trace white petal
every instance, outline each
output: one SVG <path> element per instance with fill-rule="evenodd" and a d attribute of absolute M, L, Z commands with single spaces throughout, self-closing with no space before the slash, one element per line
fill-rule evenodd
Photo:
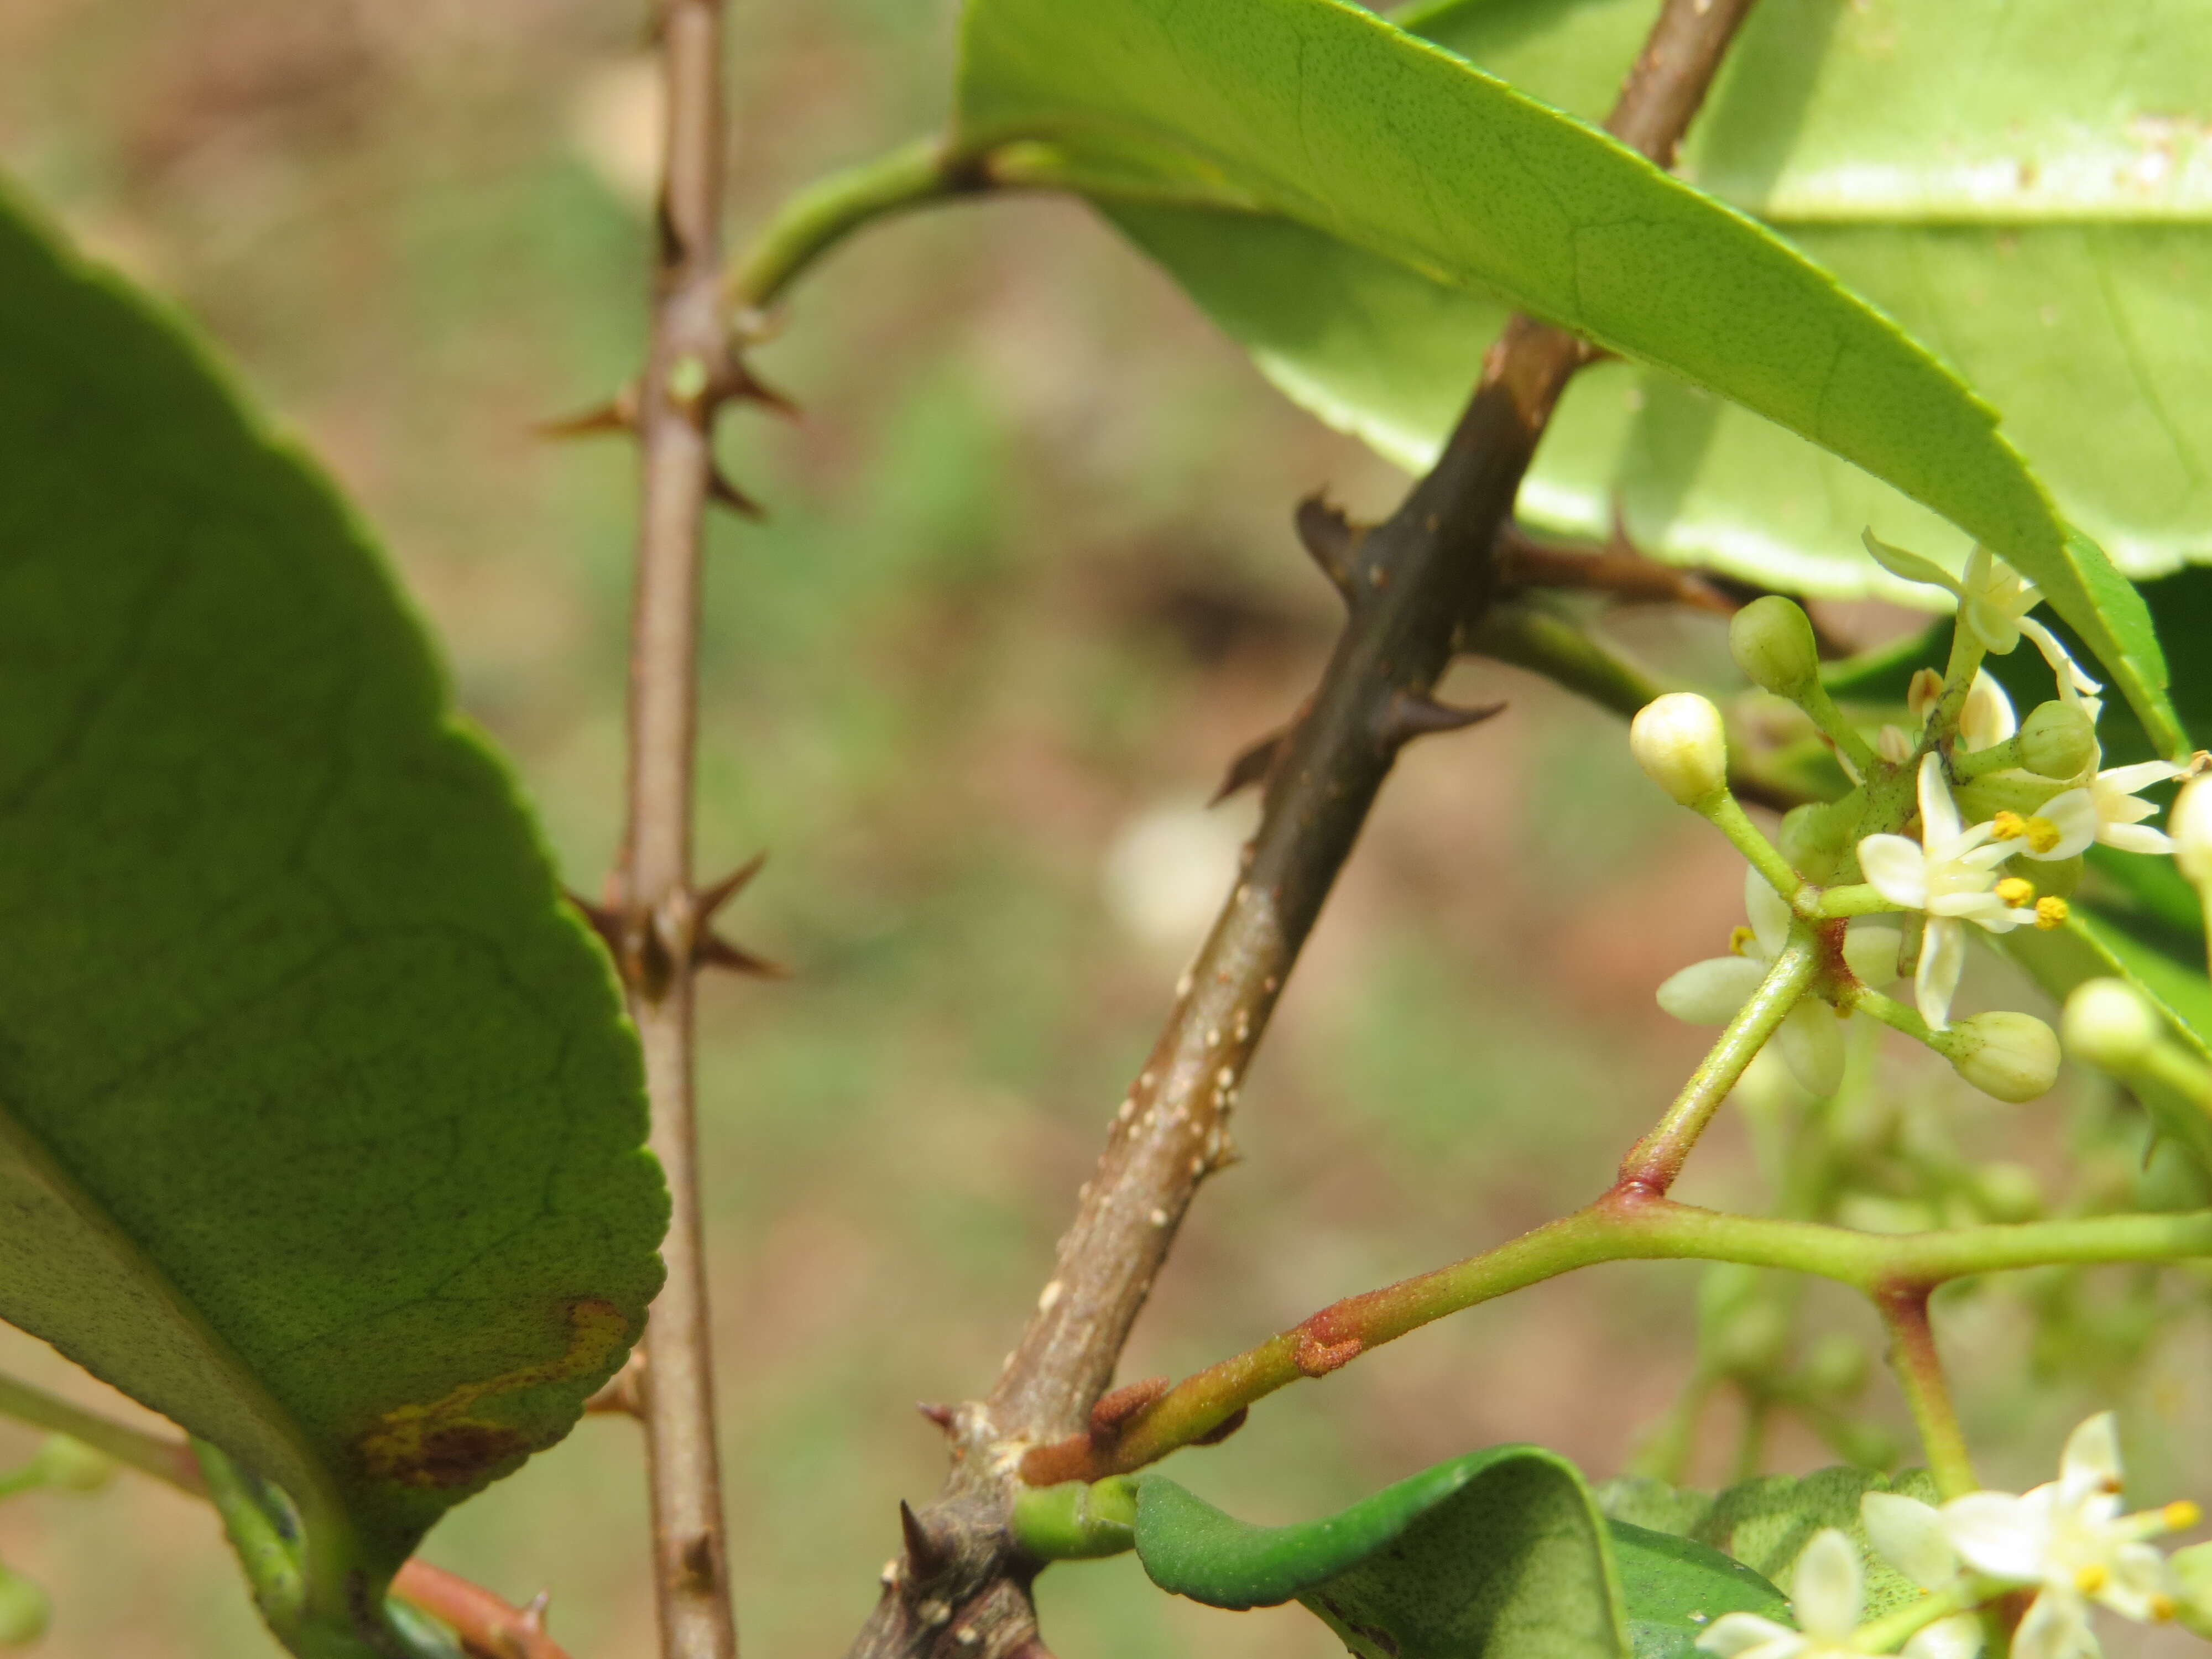
<path fill-rule="evenodd" d="M 2166 833 L 2154 827 L 2144 824 L 2108 823 L 2100 829 L 2097 840 L 2118 849 L 2144 854 L 2171 854 L 2173 843 Z"/>
<path fill-rule="evenodd" d="M 1981 1650 L 1984 1634 L 1981 1620 L 1972 1613 L 1961 1613 L 1936 1621 L 1912 1637 L 1901 1650 L 1906 1659 L 1973 1659 Z"/>
<path fill-rule="evenodd" d="M 1696 1647 L 1725 1659 L 1736 1659 L 1756 1653 L 1763 1659 L 1790 1659 L 1806 1646 L 1805 1638 L 1799 1632 L 1759 1615 L 1739 1611 L 1724 1613 L 1697 1639 Z"/>
<path fill-rule="evenodd" d="M 1745 902 L 1747 915 L 1755 939 L 1770 963 L 1787 945 L 1792 915 L 1788 902 L 1756 869 L 1747 866 Z"/>
<path fill-rule="evenodd" d="M 1792 1579 L 1792 1605 L 1800 1629 L 1815 1640 L 1844 1641 L 1856 1628 L 1863 1607 L 1863 1572 L 1857 1549 L 1842 1530 L 1828 1527 L 1816 1534 L 1800 1556 Z"/>
<path fill-rule="evenodd" d="M 1968 750 L 1989 748 L 2014 736 L 2017 730 L 2017 719 L 2013 705 L 2000 684 L 1984 671 L 1978 669 L 1965 700 L 1960 717 L 1960 737 Z"/>
<path fill-rule="evenodd" d="M 1969 597 L 1962 610 L 1967 626 L 1979 641 L 1991 654 L 2006 655 L 2017 647 L 2021 634 L 2018 615 L 2005 605 L 1978 594 Z"/>
<path fill-rule="evenodd" d="M 1869 1492 L 1862 1498 L 1862 1516 L 1870 1545 L 1920 1588 L 1932 1590 L 1948 1583 L 1958 1572 L 1958 1559 L 1948 1536 L 1942 1515 L 1932 1506 L 1899 1493 Z"/>
<path fill-rule="evenodd" d="M 2077 1595 L 2047 1586 L 2036 1598 L 2016 1631 L 2012 1645 L 2013 1659 L 2084 1659 L 2100 1651 L 2087 1621 L 2085 1606 Z"/>
<path fill-rule="evenodd" d="M 1923 757 L 1917 781 L 1917 797 L 1923 825 L 1922 842 L 1930 850 L 1954 841 L 1962 834 L 1962 823 L 1950 793 L 1940 757 L 1933 751 Z"/>
<path fill-rule="evenodd" d="M 1884 834 L 1864 837 L 1856 849 L 1862 871 L 1869 883 L 1889 902 L 1915 909 L 1923 908 L 1927 901 L 1926 855 L 1922 847 L 1903 836 Z"/>
<path fill-rule="evenodd" d="M 1658 1006 L 1674 1018 L 1692 1024 L 1722 1024 L 1731 1019 L 1754 992 L 1764 977 L 1764 968 L 1745 957 L 1730 956 L 1692 963 L 1669 977 L 1656 991 Z"/>
<path fill-rule="evenodd" d="M 1916 1001 L 1921 1015 L 1932 1030 L 1946 1029 L 1949 1007 L 1963 971 L 1966 940 L 1961 923 L 1948 918 L 1931 916 L 1927 921 L 1915 981 Z"/>
<path fill-rule="evenodd" d="M 1910 582 L 1941 587 L 1956 595 L 1962 592 L 1959 580 L 1928 559 L 1879 539 L 1869 528 L 1863 531 L 1862 542 L 1876 562 L 1893 574 Z"/>
<path fill-rule="evenodd" d="M 2069 1437 L 2062 1453 L 2059 1485 L 2063 1496 L 2077 1499 L 2094 1492 L 2118 1493 L 2123 1475 L 2115 1414 L 2109 1411 L 2094 1415 L 2080 1425 Z"/>
<path fill-rule="evenodd" d="M 1796 1080 L 1816 1097 L 1833 1095 L 1841 1085 L 1844 1065 L 1844 1024 L 1832 1006 L 1817 997 L 1806 996 L 1792 1008 L 1776 1033 L 1776 1044 Z"/>
<path fill-rule="evenodd" d="M 2096 838 L 2100 822 L 2091 792 L 2087 787 L 2066 790 L 2046 802 L 2039 814 L 2057 830 L 2060 840 L 2048 851 L 2039 851 L 2023 842 L 2021 848 L 2030 859 L 2047 861 L 2073 857 L 2083 852 Z"/>
<path fill-rule="evenodd" d="M 2089 677 L 2079 665 L 2056 635 L 2043 623 L 2024 617 L 2020 624 L 2021 631 L 2032 640 L 2052 671 L 2062 694 L 2069 693 L 2075 696 L 2092 696 L 2102 690 L 2101 684 Z"/>
<path fill-rule="evenodd" d="M 1878 988 L 1896 979 L 1902 934 L 1897 927 L 1880 923 L 1860 923 L 1853 925 L 1845 935 L 1842 951 L 1848 968 L 1864 985 Z"/>
<path fill-rule="evenodd" d="M 2106 769 L 2098 775 L 2098 783 L 2127 794 L 2134 794 L 2154 783 L 2180 775 L 2184 769 L 2165 761 L 2157 760 Z"/>
<path fill-rule="evenodd" d="M 1948 1540 L 1960 1556 L 1976 1571 L 2017 1583 L 2036 1583 L 2042 1577 L 2048 1532 L 2040 1511 L 2022 1498 L 1984 1491 L 1966 1495 L 1946 1504 L 1940 1512 Z"/>
<path fill-rule="evenodd" d="M 2124 1617 L 2143 1623 L 2154 1620 L 2160 1603 L 2172 1604 L 2174 1590 L 2164 1557 L 2150 1545 L 2138 1541 L 2124 1544 L 2114 1551 L 2109 1564 L 2109 1577 L 2094 1599 Z"/>

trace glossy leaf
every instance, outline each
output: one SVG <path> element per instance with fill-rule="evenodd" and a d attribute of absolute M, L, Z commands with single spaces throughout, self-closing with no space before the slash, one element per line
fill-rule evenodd
<path fill-rule="evenodd" d="M 1313 390 L 1328 363 L 1369 359 L 1370 379 L 1411 358 L 1453 396 L 1424 395 L 1426 432 L 1465 395 L 1490 325 L 1452 348 L 1440 335 L 1470 291 L 1514 304 L 1723 397 L 1856 463 L 2004 554 L 2045 588 L 2157 729 L 2164 668 L 2141 607 L 2092 542 L 2069 536 L 1985 407 L 1920 348 L 1783 244 L 1608 140 L 1340 0 L 1120 0 L 1071 8 L 1047 0 L 974 0 L 968 14 L 957 125 L 965 145 L 1030 143 L 1032 175 L 1089 191 L 1272 366 Z M 1388 410 L 1358 423 L 1367 430 L 1407 423 Z M 1668 441 L 1692 441 L 1696 433 L 1673 422 Z M 1319 364 L 1304 348 L 1317 337 L 1330 347 Z"/>
<path fill-rule="evenodd" d="M 178 322 L 70 256 L 0 199 L 0 1314 L 283 1489 L 307 1524 L 310 1559 L 378 1583 L 447 1508 L 563 1434 L 636 1336 L 657 1282 L 665 1193 L 647 1154 L 639 1061 L 605 959 L 562 902 L 545 853 L 504 769 L 458 720 L 420 629 L 362 532 L 313 466 L 252 421 Z"/>
<path fill-rule="evenodd" d="M 1401 1659 L 1513 1659 L 1516 1656 L 1684 1659 L 1712 1616 L 1736 1608 L 1787 1617 L 1782 1595 L 1756 1574 L 1701 1544 L 1602 1519 L 1577 1471 L 1554 1455 L 1533 1447 L 1500 1447 L 1443 1463 L 1324 1520 L 1281 1528 L 1255 1527 L 1233 1519 L 1160 1475 L 1139 1476 L 1135 1543 L 1147 1573 L 1163 1588 L 1218 1607 L 1240 1609 L 1297 1599 L 1325 1620 L 1355 1654 Z"/>

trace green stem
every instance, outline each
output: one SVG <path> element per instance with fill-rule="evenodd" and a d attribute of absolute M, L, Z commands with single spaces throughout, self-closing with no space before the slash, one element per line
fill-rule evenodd
<path fill-rule="evenodd" d="M 1935 1031 L 1916 1010 L 1861 983 L 1851 995 L 1853 1009 L 1868 1013 L 1880 1022 L 1949 1058 L 1950 1046 L 1947 1042 L 1947 1033 Z"/>
<path fill-rule="evenodd" d="M 1620 1181 L 1654 1194 L 1664 1194 L 1673 1183 L 1693 1146 L 1727 1095 L 1810 984 L 1819 964 L 1816 946 L 1800 927 L 1776 957 L 1762 983 L 1735 1016 L 1658 1124 L 1632 1149 L 1621 1167 Z"/>
<path fill-rule="evenodd" d="M 52 1431 L 64 1434 L 125 1464 L 192 1494 L 204 1497 L 207 1489 L 200 1468 L 184 1447 L 171 1440 L 138 1431 L 74 1406 L 65 1401 L 15 1378 L 0 1374 L 0 1414 Z"/>
<path fill-rule="evenodd" d="M 1200 1438 L 1260 1398 L 1304 1377 L 1319 1376 L 1437 1318 L 1597 1262 L 1637 1259 L 1736 1261 L 1809 1273 L 1877 1296 L 1985 1273 L 2057 1265 L 2172 1261 L 2212 1253 L 2212 1211 L 2122 1215 L 1881 1236 L 1810 1222 L 1726 1215 L 1619 1187 L 1597 1203 L 1467 1261 L 1340 1302 L 1249 1351 L 1188 1378 L 1127 1423 L 1110 1444 L 1100 1448 L 1084 1437 L 1031 1450 L 1023 1465 L 1024 1478 L 1034 1485 L 1127 1473 Z"/>
<path fill-rule="evenodd" d="M 1884 1616 L 1860 1626 L 1852 1635 L 1850 1647 L 1862 1653 L 1878 1656 L 1894 1652 L 1916 1634 L 1940 1620 L 1973 1609 L 2004 1593 L 2008 1586 L 1977 1576 L 1965 1577 L 1937 1592 L 1927 1595 Z"/>
<path fill-rule="evenodd" d="M 1862 779 L 1870 775 L 1878 757 L 1872 748 L 1838 708 L 1823 683 L 1816 677 L 1810 680 L 1799 698 L 1800 705 L 1848 760 Z"/>
<path fill-rule="evenodd" d="M 2160 1040 L 2149 1049 L 2139 1065 L 2130 1070 L 2164 1085 L 2212 1115 L 2212 1069 L 2178 1042 Z"/>
<path fill-rule="evenodd" d="M 1910 908 L 1888 899 L 1869 884 L 1857 884 L 1824 889 L 1817 899 L 1820 915 L 1828 920 L 1883 914 L 1901 913 Z"/>
<path fill-rule="evenodd" d="M 1722 831 L 1785 900 L 1794 902 L 1808 885 L 1752 820 L 1729 791 L 1724 787 L 1695 803 L 1694 809 Z"/>
<path fill-rule="evenodd" d="M 1900 1382 L 1921 1439 L 1927 1462 L 1941 1494 L 1947 1501 L 1980 1490 L 1944 1375 L 1928 1312 L 1929 1289 L 1923 1282 L 1878 1291 L 1875 1297 L 1890 1335 L 1889 1360 Z"/>
<path fill-rule="evenodd" d="M 798 276 L 853 232 L 881 218 L 919 206 L 987 189 L 994 183 L 979 158 L 957 153 L 942 138 L 932 137 L 916 140 L 883 155 L 813 183 L 784 202 L 732 266 L 726 289 L 731 308 L 739 312 L 765 307 L 773 302 Z"/>
<path fill-rule="evenodd" d="M 1990 774 L 2021 769 L 2025 766 L 2021 739 L 2016 736 L 1984 749 L 1972 750 L 1954 748 L 1948 760 L 1948 769 L 1954 781 L 1963 787 Z"/>

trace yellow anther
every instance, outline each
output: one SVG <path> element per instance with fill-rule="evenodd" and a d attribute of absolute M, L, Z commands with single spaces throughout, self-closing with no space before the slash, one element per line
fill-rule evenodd
<path fill-rule="evenodd" d="M 2047 818 L 2038 816 L 2026 820 L 2026 837 L 2032 850 L 2039 854 L 2050 852 L 2057 847 L 2063 837 L 2057 826 Z"/>
<path fill-rule="evenodd" d="M 2050 931 L 2064 924 L 2069 916 L 2070 911 L 2067 900 L 2053 896 L 2042 897 L 2036 902 L 2036 927 L 2040 930 Z"/>
<path fill-rule="evenodd" d="M 1747 926 L 1740 925 L 1733 929 L 1730 936 L 1729 947 L 1731 954 L 1740 957 L 1748 955 L 1748 948 L 1755 942 L 1756 937 L 1754 931 Z"/>
<path fill-rule="evenodd" d="M 2195 1501 L 2183 1499 L 2166 1504 L 2160 1512 L 2160 1517 L 2166 1528 L 2172 1531 L 2184 1531 L 2196 1527 L 2203 1520 L 2203 1510 Z"/>
<path fill-rule="evenodd" d="M 2172 1621 L 2177 1615 L 2179 1610 L 2178 1604 L 2172 1597 L 2161 1594 L 2154 1594 L 2149 1600 L 2148 1608 L 2152 1620 L 2160 1623 Z"/>
<path fill-rule="evenodd" d="M 2084 1595 L 2094 1595 L 2104 1588 L 2109 1581 L 2108 1570 L 2102 1564 L 2093 1564 L 2079 1568 L 2075 1576 L 2075 1587 Z"/>
<path fill-rule="evenodd" d="M 2031 881 L 2021 877 L 2010 877 L 1998 881 L 1995 889 L 1996 895 L 2008 906 L 2021 906 L 2033 899 L 2035 895 L 2034 886 Z"/>
<path fill-rule="evenodd" d="M 2002 842 L 2022 838 L 2027 832 L 2027 823 L 2021 815 L 2012 811 L 2006 810 L 1996 812 L 1992 820 L 1992 837 Z"/>

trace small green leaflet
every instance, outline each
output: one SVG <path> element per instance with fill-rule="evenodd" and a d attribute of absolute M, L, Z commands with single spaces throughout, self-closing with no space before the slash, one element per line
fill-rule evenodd
<path fill-rule="evenodd" d="M 564 1434 L 636 1337 L 658 1283 L 665 1191 L 647 1153 L 639 1058 L 605 957 L 571 913 L 509 775 L 456 716 L 422 630 L 361 528 L 316 470 L 248 415 L 184 328 L 106 274 L 87 269 L 0 197 L 0 1314 L 285 1491 L 309 1530 L 309 1562 L 340 1565 L 351 1582 L 309 1587 L 324 1601 L 374 1593 L 443 1511 Z"/>
<path fill-rule="evenodd" d="M 2139 601 L 2089 539 L 2069 532 L 1982 402 L 1893 325 L 1770 234 L 1589 129 L 1342 0 L 1107 0 L 1073 8 L 1048 0 L 972 0 L 965 24 L 955 136 L 963 149 L 1027 144 L 1030 175 L 1090 193 L 1263 360 L 1297 364 L 1315 338 L 1389 373 L 1401 309 L 1436 374 L 1465 397 L 1486 334 L 1450 349 L 1452 308 L 1469 292 L 1526 309 L 1728 399 L 1855 463 L 2001 552 L 2038 583 L 2086 638 L 2154 733 L 2171 737 L 2158 646 Z"/>
<path fill-rule="evenodd" d="M 1721 1613 L 1739 1609 L 1787 1620 L 1786 1601 L 1765 1578 L 1704 1545 L 1604 1519 L 1573 1466 L 1540 1448 L 1504 1446 L 1442 1463 L 1324 1520 L 1279 1528 L 1255 1527 L 1232 1518 L 1158 1474 L 1136 1477 L 1135 1547 L 1147 1572 L 1160 1587 L 1214 1606 L 1238 1609 L 1298 1599 L 1365 1659 L 1688 1659 L 1697 1635 Z"/>

